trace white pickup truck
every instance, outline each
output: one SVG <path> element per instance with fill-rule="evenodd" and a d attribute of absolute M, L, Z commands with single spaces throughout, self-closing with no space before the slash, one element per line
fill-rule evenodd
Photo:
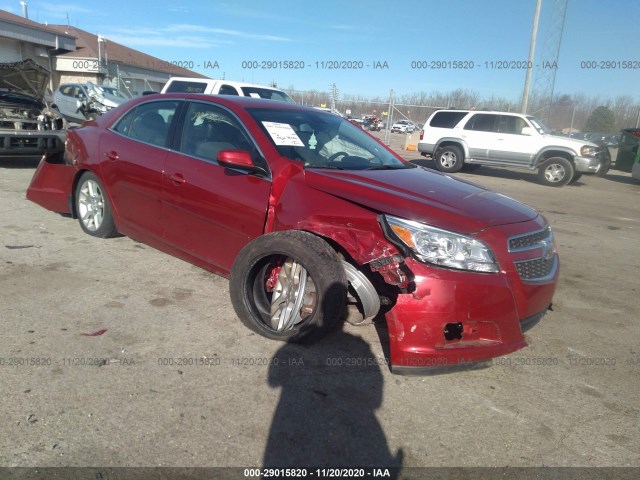
<path fill-rule="evenodd" d="M 213 94 L 243 96 L 268 99 L 295 103 L 285 92 L 276 88 L 246 83 L 223 80 L 183 77 L 171 77 L 160 93 L 190 93 Z"/>

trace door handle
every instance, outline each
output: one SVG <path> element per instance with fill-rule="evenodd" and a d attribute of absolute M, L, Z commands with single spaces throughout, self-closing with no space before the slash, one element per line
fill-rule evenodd
<path fill-rule="evenodd" d="M 173 183 L 177 185 L 180 185 L 186 183 L 186 179 L 179 173 L 175 173 L 173 174 L 167 174 L 169 180 Z"/>
<path fill-rule="evenodd" d="M 108 151 L 110 152 L 105 152 L 105 156 L 110 160 L 118 160 L 119 158 L 117 152 L 113 151 Z"/>

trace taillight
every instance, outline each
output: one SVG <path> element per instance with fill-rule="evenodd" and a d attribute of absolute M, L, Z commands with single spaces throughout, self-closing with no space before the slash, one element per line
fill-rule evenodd
<path fill-rule="evenodd" d="M 422 140 L 423 140 L 424 134 L 424 129 L 421 129 L 419 139 Z"/>

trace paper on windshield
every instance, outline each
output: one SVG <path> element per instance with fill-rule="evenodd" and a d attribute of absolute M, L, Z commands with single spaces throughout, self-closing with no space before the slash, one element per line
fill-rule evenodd
<path fill-rule="evenodd" d="M 303 147 L 305 146 L 291 126 L 291 125 L 284 123 L 271 122 L 263 121 L 262 123 L 273 140 L 276 145 L 283 146 L 298 146 Z"/>

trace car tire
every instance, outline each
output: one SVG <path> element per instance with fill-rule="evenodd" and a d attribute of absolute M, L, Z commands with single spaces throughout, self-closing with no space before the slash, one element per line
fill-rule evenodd
<path fill-rule="evenodd" d="M 600 169 L 596 172 L 596 176 L 601 177 L 605 177 L 609 171 L 611 167 L 611 161 L 609 158 Z"/>
<path fill-rule="evenodd" d="M 450 145 L 439 149 L 436 153 L 435 158 L 436 167 L 440 172 L 453 173 L 460 171 L 464 164 L 464 156 L 462 150 L 456 146 Z"/>
<path fill-rule="evenodd" d="M 561 187 L 566 185 L 571 181 L 574 176 L 575 170 L 573 164 L 568 160 L 562 157 L 553 157 L 544 161 L 538 170 L 538 176 L 539 180 L 543 185 L 557 187 Z"/>
<path fill-rule="evenodd" d="M 119 236 L 113 218 L 111 208 L 105 191 L 100 182 L 95 175 L 90 172 L 84 172 L 80 178 L 77 184 L 74 197 L 75 205 L 75 210 L 81 227 L 84 232 L 92 236 L 103 238 L 107 238 Z"/>
<path fill-rule="evenodd" d="M 253 331 L 267 338 L 291 342 L 319 337 L 335 327 L 339 319 L 344 317 L 347 294 L 347 281 L 345 271 L 337 254 L 324 240 L 310 233 L 301 231 L 285 231 L 271 233 L 258 237 L 242 249 L 233 263 L 230 278 L 230 297 L 236 313 L 243 324 Z"/>

